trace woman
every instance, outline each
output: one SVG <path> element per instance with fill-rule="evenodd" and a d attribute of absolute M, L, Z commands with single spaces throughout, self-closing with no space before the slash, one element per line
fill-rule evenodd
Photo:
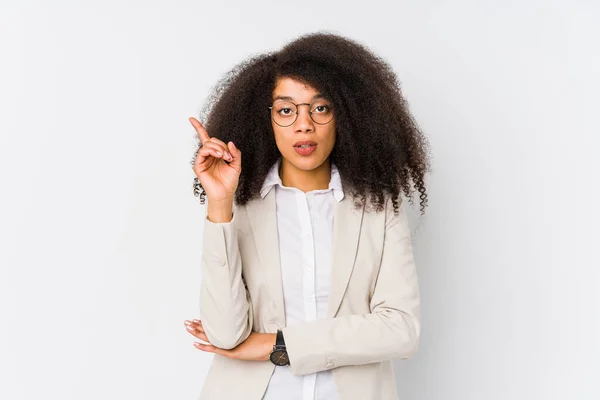
<path fill-rule="evenodd" d="M 401 192 L 411 198 L 411 182 L 420 193 L 422 214 L 428 201 L 424 181 L 429 166 L 427 143 L 410 114 L 391 68 L 365 47 L 352 40 L 329 33 L 316 33 L 303 36 L 274 53 L 252 57 L 232 70 L 216 87 L 205 127 L 195 118 L 190 119 L 202 142 L 194 161 L 197 195 L 208 200 L 203 243 L 200 319 L 184 321 L 187 331 L 203 342 L 193 344 L 201 351 L 215 353 L 200 399 L 369 399 L 398 399 L 391 359 L 408 358 L 417 350 L 420 331 L 420 303 L 419 290 L 404 202 L 399 198 Z"/>

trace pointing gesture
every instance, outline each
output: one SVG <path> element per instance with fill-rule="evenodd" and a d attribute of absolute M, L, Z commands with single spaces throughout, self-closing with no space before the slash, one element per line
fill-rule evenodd
<path fill-rule="evenodd" d="M 207 131 L 198 120 L 192 117 L 188 119 L 197 132 L 202 144 L 197 154 L 193 169 L 204 189 L 209 200 L 218 201 L 229 199 L 233 199 L 235 192 L 237 188 L 241 171 L 241 152 L 231 141 L 227 144 L 216 138 L 209 136 Z"/>

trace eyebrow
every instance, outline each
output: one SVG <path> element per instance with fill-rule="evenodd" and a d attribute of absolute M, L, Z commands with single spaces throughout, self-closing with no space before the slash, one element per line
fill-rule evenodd
<path fill-rule="evenodd" d="M 273 101 L 279 100 L 294 101 L 293 97 L 287 96 L 278 95 L 273 98 Z M 312 97 L 311 101 L 318 99 L 325 99 L 325 98 L 321 93 L 317 93 Z"/>

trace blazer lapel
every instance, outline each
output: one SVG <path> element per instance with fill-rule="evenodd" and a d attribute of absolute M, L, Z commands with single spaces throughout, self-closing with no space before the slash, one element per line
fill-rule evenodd
<path fill-rule="evenodd" d="M 263 271 L 271 298 L 274 304 L 268 305 L 276 315 L 279 323 L 284 327 L 285 321 L 285 314 L 281 271 L 280 264 L 279 239 L 276 212 L 275 189 L 274 186 L 264 198 L 248 202 L 246 208 L 256 246 L 258 255 Z"/>
<path fill-rule="evenodd" d="M 275 193 L 274 187 L 264 198 L 248 202 L 246 208 L 261 265 L 264 269 L 265 277 L 270 295 L 274 303 L 270 305 L 274 310 L 281 325 L 285 325 L 285 313 L 279 250 L 279 238 L 277 224 Z M 339 308 L 350 278 L 355 262 L 364 210 L 364 206 L 356 210 L 351 197 L 347 193 L 340 202 L 335 202 L 333 233 L 332 264 L 330 292 L 328 303 L 328 317 L 335 317 Z"/>
<path fill-rule="evenodd" d="M 355 263 L 360 233 L 364 211 L 364 206 L 356 210 L 351 197 L 347 193 L 340 202 L 336 202 L 334 216 L 331 282 L 331 290 L 328 302 L 328 317 L 332 318 L 336 316 L 349 281 Z"/>

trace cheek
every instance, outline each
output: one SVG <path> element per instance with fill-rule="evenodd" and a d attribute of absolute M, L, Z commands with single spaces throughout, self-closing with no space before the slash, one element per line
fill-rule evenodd
<path fill-rule="evenodd" d="M 336 140 L 336 132 L 334 127 L 328 134 L 328 142 L 332 148 L 335 144 Z"/>
<path fill-rule="evenodd" d="M 273 132 L 275 140 L 277 146 L 280 151 L 281 152 L 289 147 L 289 142 L 293 139 L 293 135 L 288 134 L 285 130 L 280 127 L 273 127 Z"/>

